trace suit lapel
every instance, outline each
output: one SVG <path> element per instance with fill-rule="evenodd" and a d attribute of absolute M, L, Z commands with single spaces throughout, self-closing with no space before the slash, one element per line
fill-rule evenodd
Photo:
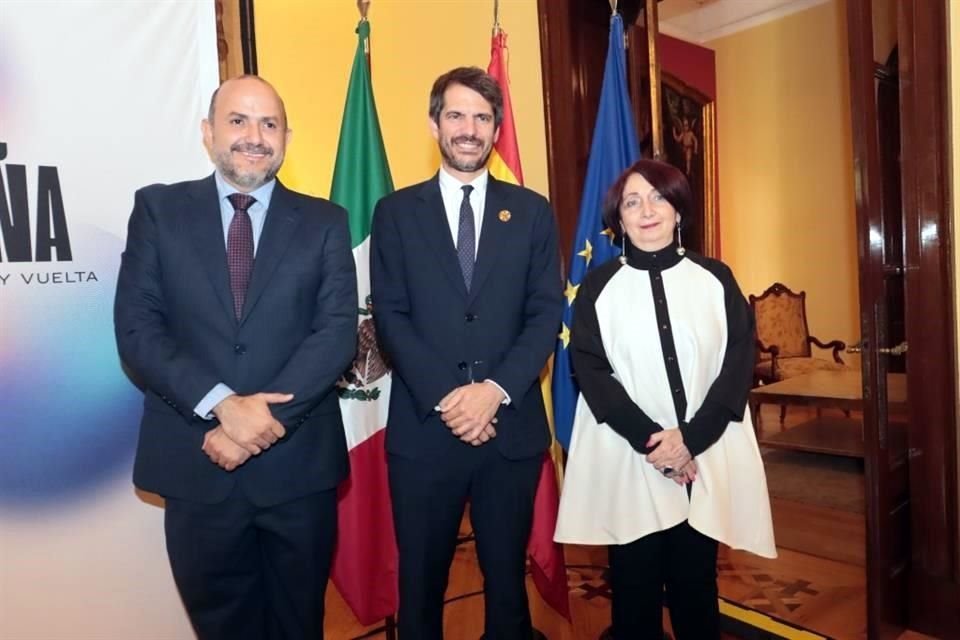
<path fill-rule="evenodd" d="M 438 177 L 434 178 L 425 183 L 419 194 L 420 206 L 416 216 L 421 226 L 422 235 L 433 249 L 433 253 L 453 286 L 466 298 L 467 293 L 462 273 L 457 257 L 439 186 Z"/>
<path fill-rule="evenodd" d="M 212 283 L 217 297 L 221 302 L 226 312 L 232 317 L 234 316 L 232 292 L 230 286 L 221 210 L 216 186 L 213 175 L 205 179 L 194 183 L 188 192 L 189 205 L 183 210 L 191 217 L 187 225 L 199 259 Z"/>
<path fill-rule="evenodd" d="M 509 222 L 500 220 L 499 213 L 504 210 L 508 210 L 508 201 L 503 189 L 503 184 L 490 175 L 488 181 L 477 259 L 470 291 L 470 299 L 474 298 L 480 290 L 496 263 L 498 254 L 509 234 L 511 229 Z"/>
<path fill-rule="evenodd" d="M 241 323 L 247 318 L 261 295 L 294 236 L 301 216 L 298 205 L 291 192 L 278 181 L 273 192 L 257 248 L 253 271 L 246 295 Z"/>

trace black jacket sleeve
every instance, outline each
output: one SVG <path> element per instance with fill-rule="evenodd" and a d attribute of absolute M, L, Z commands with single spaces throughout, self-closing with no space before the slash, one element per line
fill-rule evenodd
<path fill-rule="evenodd" d="M 662 430 L 628 395 L 621 383 L 616 379 L 604 349 L 596 312 L 596 297 L 609 277 L 604 278 L 599 287 L 596 278 L 608 274 L 605 270 L 592 272 L 581 285 L 575 302 L 570 344 L 571 358 L 576 380 L 585 399 L 598 422 L 606 423 L 617 433 L 626 439 L 635 450 L 645 454 L 650 451 L 646 444 L 652 434 Z"/>

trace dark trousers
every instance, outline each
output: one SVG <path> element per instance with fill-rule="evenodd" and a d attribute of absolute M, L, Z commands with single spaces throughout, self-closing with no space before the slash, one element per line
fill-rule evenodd
<path fill-rule="evenodd" d="M 676 640 L 720 640 L 720 626 L 717 584 L 717 542 L 695 530 L 686 521 L 670 529 L 651 534 L 631 543 L 609 546 L 610 580 L 612 591 L 613 640 L 663 640 L 662 609 L 665 594 L 670 613 L 670 618 Z"/>
<path fill-rule="evenodd" d="M 531 529 L 534 497 L 541 464 L 541 456 L 520 460 L 508 460 L 499 453 L 492 443 L 474 449 L 466 445 L 454 455 L 442 460 L 423 461 L 388 455 L 388 469 L 399 556 L 399 601 L 398 627 L 400 640 L 442 640 L 444 598 L 462 516 L 468 498 L 479 563 L 484 578 L 485 622 L 485 640 L 531 640 L 531 622 L 525 584 L 526 549 Z"/>
<path fill-rule="evenodd" d="M 210 505 L 175 499 L 167 499 L 165 518 L 166 543 L 175 581 L 199 640 L 322 640 L 325 591 L 331 563 L 336 530 L 336 489 L 324 491 L 263 509 L 252 504 L 238 488 L 222 503 Z"/>

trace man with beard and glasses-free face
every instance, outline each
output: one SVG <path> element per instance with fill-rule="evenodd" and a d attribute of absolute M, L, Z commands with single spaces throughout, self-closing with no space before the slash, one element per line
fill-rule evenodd
<path fill-rule="evenodd" d="M 444 595 L 463 511 L 468 498 L 485 592 L 485 637 L 490 640 L 530 639 L 532 634 L 525 584 L 525 551 L 531 529 L 534 495 L 549 434 L 538 377 L 551 351 L 560 326 L 562 293 L 555 222 L 547 200 L 528 189 L 495 180 L 485 169 L 502 120 L 502 95 L 495 80 L 478 68 L 457 68 L 437 79 L 430 96 L 430 128 L 439 145 L 443 165 L 433 178 L 384 197 L 376 206 L 371 237 L 371 272 L 374 315 L 381 344 L 389 354 L 395 373 L 387 425 L 388 470 L 400 560 L 400 638 L 441 639 Z"/>
<path fill-rule="evenodd" d="M 283 103 L 270 84 L 254 75 L 226 81 L 212 96 L 208 117 L 202 124 L 203 140 L 217 171 L 197 181 L 145 187 L 136 193 L 120 270 L 115 305 L 115 324 L 120 356 L 145 395 L 133 483 L 166 499 L 165 532 L 173 575 L 197 635 L 203 640 L 322 639 L 323 605 L 336 528 L 336 487 L 348 472 L 347 449 L 334 383 L 354 356 L 357 301 L 356 277 L 345 210 L 326 201 L 290 191 L 276 180 L 290 136 Z"/>

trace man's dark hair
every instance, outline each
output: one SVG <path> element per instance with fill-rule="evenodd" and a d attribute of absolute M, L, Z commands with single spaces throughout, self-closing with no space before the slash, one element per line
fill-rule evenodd
<path fill-rule="evenodd" d="M 503 119 L 503 97 L 498 83 L 493 77 L 478 67 L 458 67 L 442 75 L 435 81 L 431 90 L 429 108 L 429 114 L 432 120 L 439 124 L 439 118 L 444 106 L 444 94 L 451 85 L 458 84 L 466 87 L 480 94 L 491 106 L 493 110 L 495 128 L 499 128 Z"/>

